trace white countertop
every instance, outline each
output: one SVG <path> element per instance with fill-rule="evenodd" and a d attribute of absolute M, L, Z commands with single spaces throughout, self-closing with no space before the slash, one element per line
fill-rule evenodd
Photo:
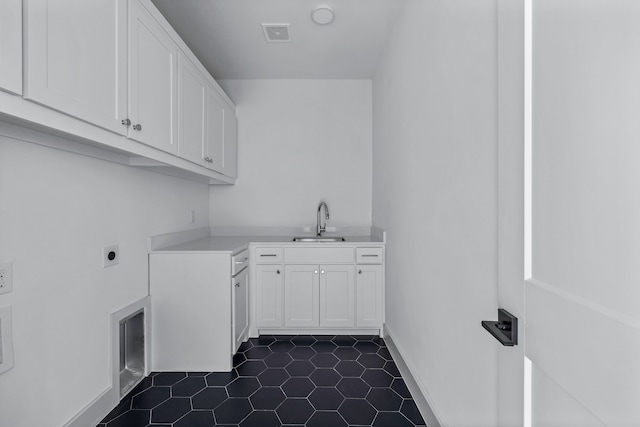
<path fill-rule="evenodd" d="M 339 245 L 368 244 L 373 243 L 380 244 L 384 243 L 381 238 L 372 235 L 362 236 L 344 236 L 345 242 L 292 242 L 294 236 L 269 236 L 259 235 L 257 236 L 214 236 L 206 237 L 185 242 L 180 244 L 163 247 L 151 251 L 152 253 L 183 252 L 236 252 L 247 247 L 251 243 L 284 244 L 292 244 L 297 246 L 320 245 L 334 246 Z M 330 238 L 333 234 L 326 234 Z"/>

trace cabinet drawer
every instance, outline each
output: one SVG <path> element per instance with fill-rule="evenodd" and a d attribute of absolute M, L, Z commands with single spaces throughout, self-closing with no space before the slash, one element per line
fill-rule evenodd
<path fill-rule="evenodd" d="M 285 248 L 285 263 L 313 264 L 346 263 L 354 263 L 354 252 L 353 248 L 333 247 L 329 248 L 309 247 L 307 248 Z"/>
<path fill-rule="evenodd" d="M 368 248 L 356 248 L 356 264 L 382 264 L 383 258 L 383 248 L 379 247 L 372 247 Z"/>
<path fill-rule="evenodd" d="M 276 247 L 258 247 L 255 249 L 256 263 L 259 264 L 282 263 L 282 248 Z"/>
<path fill-rule="evenodd" d="M 249 265 L 249 251 L 246 249 L 232 256 L 232 275 L 236 276 L 235 275 L 247 266 Z"/>

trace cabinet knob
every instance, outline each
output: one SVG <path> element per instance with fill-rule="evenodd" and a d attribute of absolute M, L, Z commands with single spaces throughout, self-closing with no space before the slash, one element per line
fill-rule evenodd
<path fill-rule="evenodd" d="M 321 274 L 325 274 L 325 270 L 321 270 Z"/>
<path fill-rule="evenodd" d="M 358 274 L 362 274 L 362 270 L 360 270 L 362 269 L 358 270 Z"/>
<path fill-rule="evenodd" d="M 133 129 L 137 131 L 141 131 L 142 130 L 142 126 L 139 124 L 135 124 L 133 127 Z"/>
<path fill-rule="evenodd" d="M 318 274 L 318 270 L 314 270 L 314 274 Z"/>
<path fill-rule="evenodd" d="M 131 125 L 131 121 L 128 117 L 127 119 L 125 119 L 121 121 L 122 125 L 129 126 Z"/>
<path fill-rule="evenodd" d="M 236 283 L 235 286 L 236 287 L 240 287 L 240 283 Z"/>
<path fill-rule="evenodd" d="M 280 274 L 280 270 L 277 270 L 277 274 Z"/>
<path fill-rule="evenodd" d="M 205 157 L 204 159 L 207 163 L 211 163 L 214 161 L 209 157 Z"/>

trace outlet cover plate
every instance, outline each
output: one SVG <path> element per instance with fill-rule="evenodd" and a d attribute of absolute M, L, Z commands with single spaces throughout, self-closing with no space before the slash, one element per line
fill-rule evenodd
<path fill-rule="evenodd" d="M 119 250 L 119 245 L 108 246 L 103 248 L 102 258 L 103 262 L 103 268 L 113 266 L 118 264 L 120 255 Z"/>
<path fill-rule="evenodd" d="M 10 293 L 13 289 L 12 270 L 12 262 L 2 262 L 0 265 L 0 294 Z"/>

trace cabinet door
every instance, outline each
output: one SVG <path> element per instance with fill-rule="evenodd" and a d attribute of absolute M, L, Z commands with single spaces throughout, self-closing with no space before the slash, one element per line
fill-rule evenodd
<path fill-rule="evenodd" d="M 380 328 L 382 324 L 382 265 L 356 265 L 357 272 L 356 279 L 356 326 L 361 327 L 371 327 Z"/>
<path fill-rule="evenodd" d="M 318 265 L 285 265 L 285 308 L 284 312 L 285 320 L 285 326 L 290 327 L 313 327 L 319 325 L 319 305 L 318 301 L 319 297 L 319 269 Z"/>
<path fill-rule="evenodd" d="M 177 77 L 177 62 L 178 48 L 174 42 L 139 2 L 132 0 L 129 15 L 129 115 L 132 123 L 128 134 L 130 138 L 170 153 L 177 154 Z"/>
<path fill-rule="evenodd" d="M 25 98 L 32 100 L 115 132 L 125 134 L 128 129 L 121 123 L 127 116 L 126 92 L 127 64 L 127 19 L 126 0 L 67 0 L 63 1 L 47 0 L 30 0 L 25 3 L 26 22 L 25 41 L 26 53 Z"/>
<path fill-rule="evenodd" d="M 233 354 L 237 351 L 241 343 L 246 340 L 248 328 L 248 294 L 249 279 L 248 270 L 246 269 L 241 273 L 232 281 L 234 288 L 233 290 L 234 294 L 234 333 Z"/>
<path fill-rule="evenodd" d="M 320 265 L 320 326 L 333 327 L 353 327 L 355 323 L 355 300 L 354 265 Z"/>
<path fill-rule="evenodd" d="M 257 299 L 256 303 L 257 317 L 257 327 L 283 327 L 283 267 L 280 265 L 256 265 L 256 291 Z"/>
<path fill-rule="evenodd" d="M 22 94 L 22 0 L 2 0 L 0 3 L 0 89 L 17 94 Z"/>
<path fill-rule="evenodd" d="M 224 108 L 224 120 L 223 163 L 221 172 L 225 175 L 235 178 L 237 175 L 237 121 L 235 107 L 225 103 Z"/>
<path fill-rule="evenodd" d="M 205 155 L 210 159 L 205 166 L 215 171 L 222 172 L 224 159 L 224 111 L 223 102 L 219 94 L 213 87 L 209 86 L 207 90 L 207 103 L 206 126 Z"/>
<path fill-rule="evenodd" d="M 204 76 L 198 71 L 193 63 L 184 55 L 180 52 L 178 73 L 179 85 L 179 115 L 178 126 L 179 130 L 178 155 L 185 159 L 201 165 L 206 165 L 203 154 L 206 135 L 206 126 L 205 119 L 208 85 Z"/>

